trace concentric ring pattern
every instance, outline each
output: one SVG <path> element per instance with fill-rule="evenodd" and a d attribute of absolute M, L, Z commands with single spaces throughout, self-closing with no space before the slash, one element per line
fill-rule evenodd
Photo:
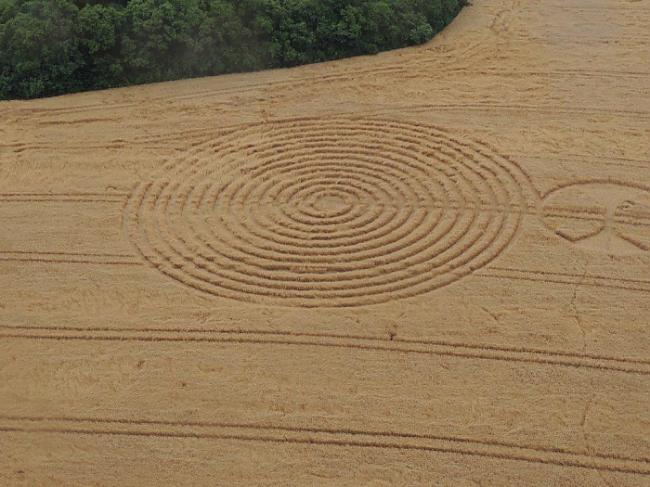
<path fill-rule="evenodd" d="M 371 118 L 359 119 L 330 118 L 299 120 L 252 125 L 198 146 L 184 157 L 167 165 L 157 179 L 140 184 L 134 191 L 125 210 L 125 227 L 140 254 L 156 269 L 180 283 L 209 294 L 253 302 L 300 306 L 359 306 L 422 294 L 452 282 L 493 260 L 512 241 L 526 207 L 526 176 L 518 166 L 481 143 L 457 138 L 443 130 L 416 123 Z"/>

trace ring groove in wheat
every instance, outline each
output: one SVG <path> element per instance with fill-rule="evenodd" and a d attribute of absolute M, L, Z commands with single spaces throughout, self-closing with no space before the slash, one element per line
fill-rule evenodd
<path fill-rule="evenodd" d="M 300 306 L 353 306 L 371 304 L 417 295 L 451 283 L 494 259 L 511 242 L 528 207 L 527 198 L 534 193 L 528 186 L 528 178 L 516 164 L 480 143 L 455 137 L 438 128 L 410 122 L 372 118 L 299 119 L 247 126 L 193 148 L 185 157 L 167 163 L 159 176 L 136 187 L 124 211 L 126 231 L 143 258 L 164 274 L 185 285 L 210 294 L 247 301 Z"/>

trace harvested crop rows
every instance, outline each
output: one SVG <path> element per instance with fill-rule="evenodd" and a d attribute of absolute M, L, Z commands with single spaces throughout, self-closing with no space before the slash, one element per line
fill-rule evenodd
<path fill-rule="evenodd" d="M 283 70 L 191 80 L 0 105 L 0 452 L 0 485 L 337 485 L 643 486 L 650 480 L 650 299 L 650 118 L 647 20 L 650 16 L 649 2 L 601 0 L 474 0 L 447 29 L 426 45 L 372 56 Z"/>

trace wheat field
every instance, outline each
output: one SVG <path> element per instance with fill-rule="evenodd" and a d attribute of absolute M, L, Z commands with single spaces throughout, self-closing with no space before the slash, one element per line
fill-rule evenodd
<path fill-rule="evenodd" d="M 650 486 L 650 3 L 646 0 L 474 0 L 447 29 L 426 45 L 369 56 L 290 69 L 189 80 L 37 100 L 0 102 L 0 486 L 316 485 L 349 486 Z"/>

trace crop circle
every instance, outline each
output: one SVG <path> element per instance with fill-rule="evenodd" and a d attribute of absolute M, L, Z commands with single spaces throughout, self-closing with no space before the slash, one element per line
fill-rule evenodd
<path fill-rule="evenodd" d="M 144 259 L 163 274 L 191 288 L 217 296 L 261 303 L 300 306 L 359 306 L 418 295 L 449 284 L 491 261 L 505 249 L 516 233 L 526 206 L 524 186 L 527 180 L 519 167 L 481 143 L 452 136 L 446 131 L 423 124 L 371 118 L 359 119 L 332 118 L 299 120 L 250 125 L 225 136 L 215 137 L 165 166 L 158 177 L 138 185 L 131 196 L 125 212 L 126 231 Z"/>

